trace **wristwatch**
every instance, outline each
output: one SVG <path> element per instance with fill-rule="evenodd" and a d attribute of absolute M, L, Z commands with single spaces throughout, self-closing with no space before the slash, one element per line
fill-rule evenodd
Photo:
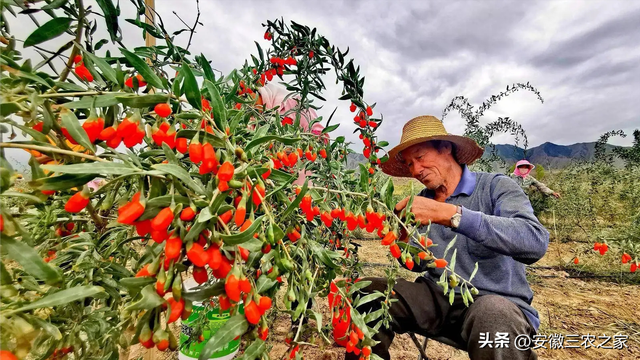
<path fill-rule="evenodd" d="M 458 205 L 456 207 L 456 213 L 450 218 L 451 228 L 456 229 L 459 227 L 462 215 L 462 207 Z"/>

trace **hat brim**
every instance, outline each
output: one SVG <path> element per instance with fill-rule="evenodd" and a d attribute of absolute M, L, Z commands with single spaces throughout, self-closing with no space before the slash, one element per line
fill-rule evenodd
<path fill-rule="evenodd" d="M 455 156 L 459 164 L 471 165 L 482 156 L 484 149 L 477 144 L 474 140 L 466 137 L 449 134 L 447 135 L 440 135 L 417 138 L 400 144 L 388 151 L 389 159 L 381 165 L 382 170 L 385 174 L 396 177 L 412 177 L 408 167 L 400 158 L 400 152 L 414 145 L 435 140 L 448 141 L 456 145 L 455 152 Z"/>

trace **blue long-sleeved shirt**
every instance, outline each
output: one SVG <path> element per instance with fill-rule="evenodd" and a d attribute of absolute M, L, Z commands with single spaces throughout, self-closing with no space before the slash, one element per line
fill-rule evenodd
<path fill-rule="evenodd" d="M 487 294 L 501 295 L 519 305 L 537 332 L 540 322 L 537 311 L 531 306 L 533 294 L 526 278 L 525 265 L 535 263 L 546 253 L 549 239 L 549 234 L 534 215 L 529 199 L 517 183 L 505 175 L 480 172 L 476 173 L 463 166 L 462 177 L 454 192 L 445 202 L 462 206 L 462 215 L 459 227 L 455 230 L 441 225 L 433 224 L 428 235 L 437 246 L 430 248 L 436 258 L 442 258 L 446 247 L 457 234 L 457 240 L 454 246 L 457 250 L 455 272 L 468 279 L 477 261 L 479 268 L 472 282 L 479 291 L 480 295 Z M 420 272 L 426 270 L 424 276 L 436 282 L 442 273 L 440 269 L 417 266 L 412 270 Z M 434 198 L 434 192 L 424 188 L 418 195 L 430 198 Z M 453 252 L 452 248 L 447 255 L 448 261 Z M 426 231 L 426 226 L 421 231 Z"/>

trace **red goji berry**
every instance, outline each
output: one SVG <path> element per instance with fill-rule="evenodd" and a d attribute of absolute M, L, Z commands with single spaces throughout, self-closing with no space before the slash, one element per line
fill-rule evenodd
<path fill-rule="evenodd" d="M 155 104 L 154 110 L 157 115 L 163 118 L 165 118 L 171 115 L 172 111 L 172 110 L 169 104 L 165 103 L 161 103 L 156 105 Z"/>

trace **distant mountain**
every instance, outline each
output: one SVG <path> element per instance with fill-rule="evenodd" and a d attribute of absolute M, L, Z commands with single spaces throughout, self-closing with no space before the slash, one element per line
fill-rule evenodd
<path fill-rule="evenodd" d="M 560 169 L 565 167 L 573 162 L 582 161 L 590 161 L 594 159 L 595 151 L 595 142 L 585 143 L 578 143 L 570 145 L 559 145 L 547 142 L 535 147 L 526 150 L 526 159 L 535 164 L 540 164 L 547 169 Z M 497 154 L 509 167 L 517 161 L 525 158 L 525 149 L 507 144 L 499 144 L 494 146 Z M 355 154 L 349 154 L 347 160 L 347 167 L 351 169 L 357 168 L 358 164 L 366 161 L 362 154 L 357 153 Z M 488 157 L 494 147 L 487 147 L 483 156 Z M 606 146 L 607 152 L 616 147 L 608 144 Z M 494 165 L 498 168 L 503 167 L 498 162 Z M 623 165 L 618 159 L 616 165 Z"/>
<path fill-rule="evenodd" d="M 497 155 L 508 164 L 508 166 L 524 158 L 535 164 L 540 164 L 549 169 L 558 169 L 566 167 L 573 162 L 582 161 L 593 161 L 595 154 L 595 142 L 585 143 L 578 143 L 570 145 L 558 145 L 550 142 L 546 142 L 536 147 L 530 148 L 526 152 L 521 148 L 513 145 L 501 144 L 495 145 Z M 493 148 L 489 146 L 485 151 L 484 157 L 488 157 Z M 611 151 L 615 146 L 607 144 L 606 147 L 607 151 Z"/>

